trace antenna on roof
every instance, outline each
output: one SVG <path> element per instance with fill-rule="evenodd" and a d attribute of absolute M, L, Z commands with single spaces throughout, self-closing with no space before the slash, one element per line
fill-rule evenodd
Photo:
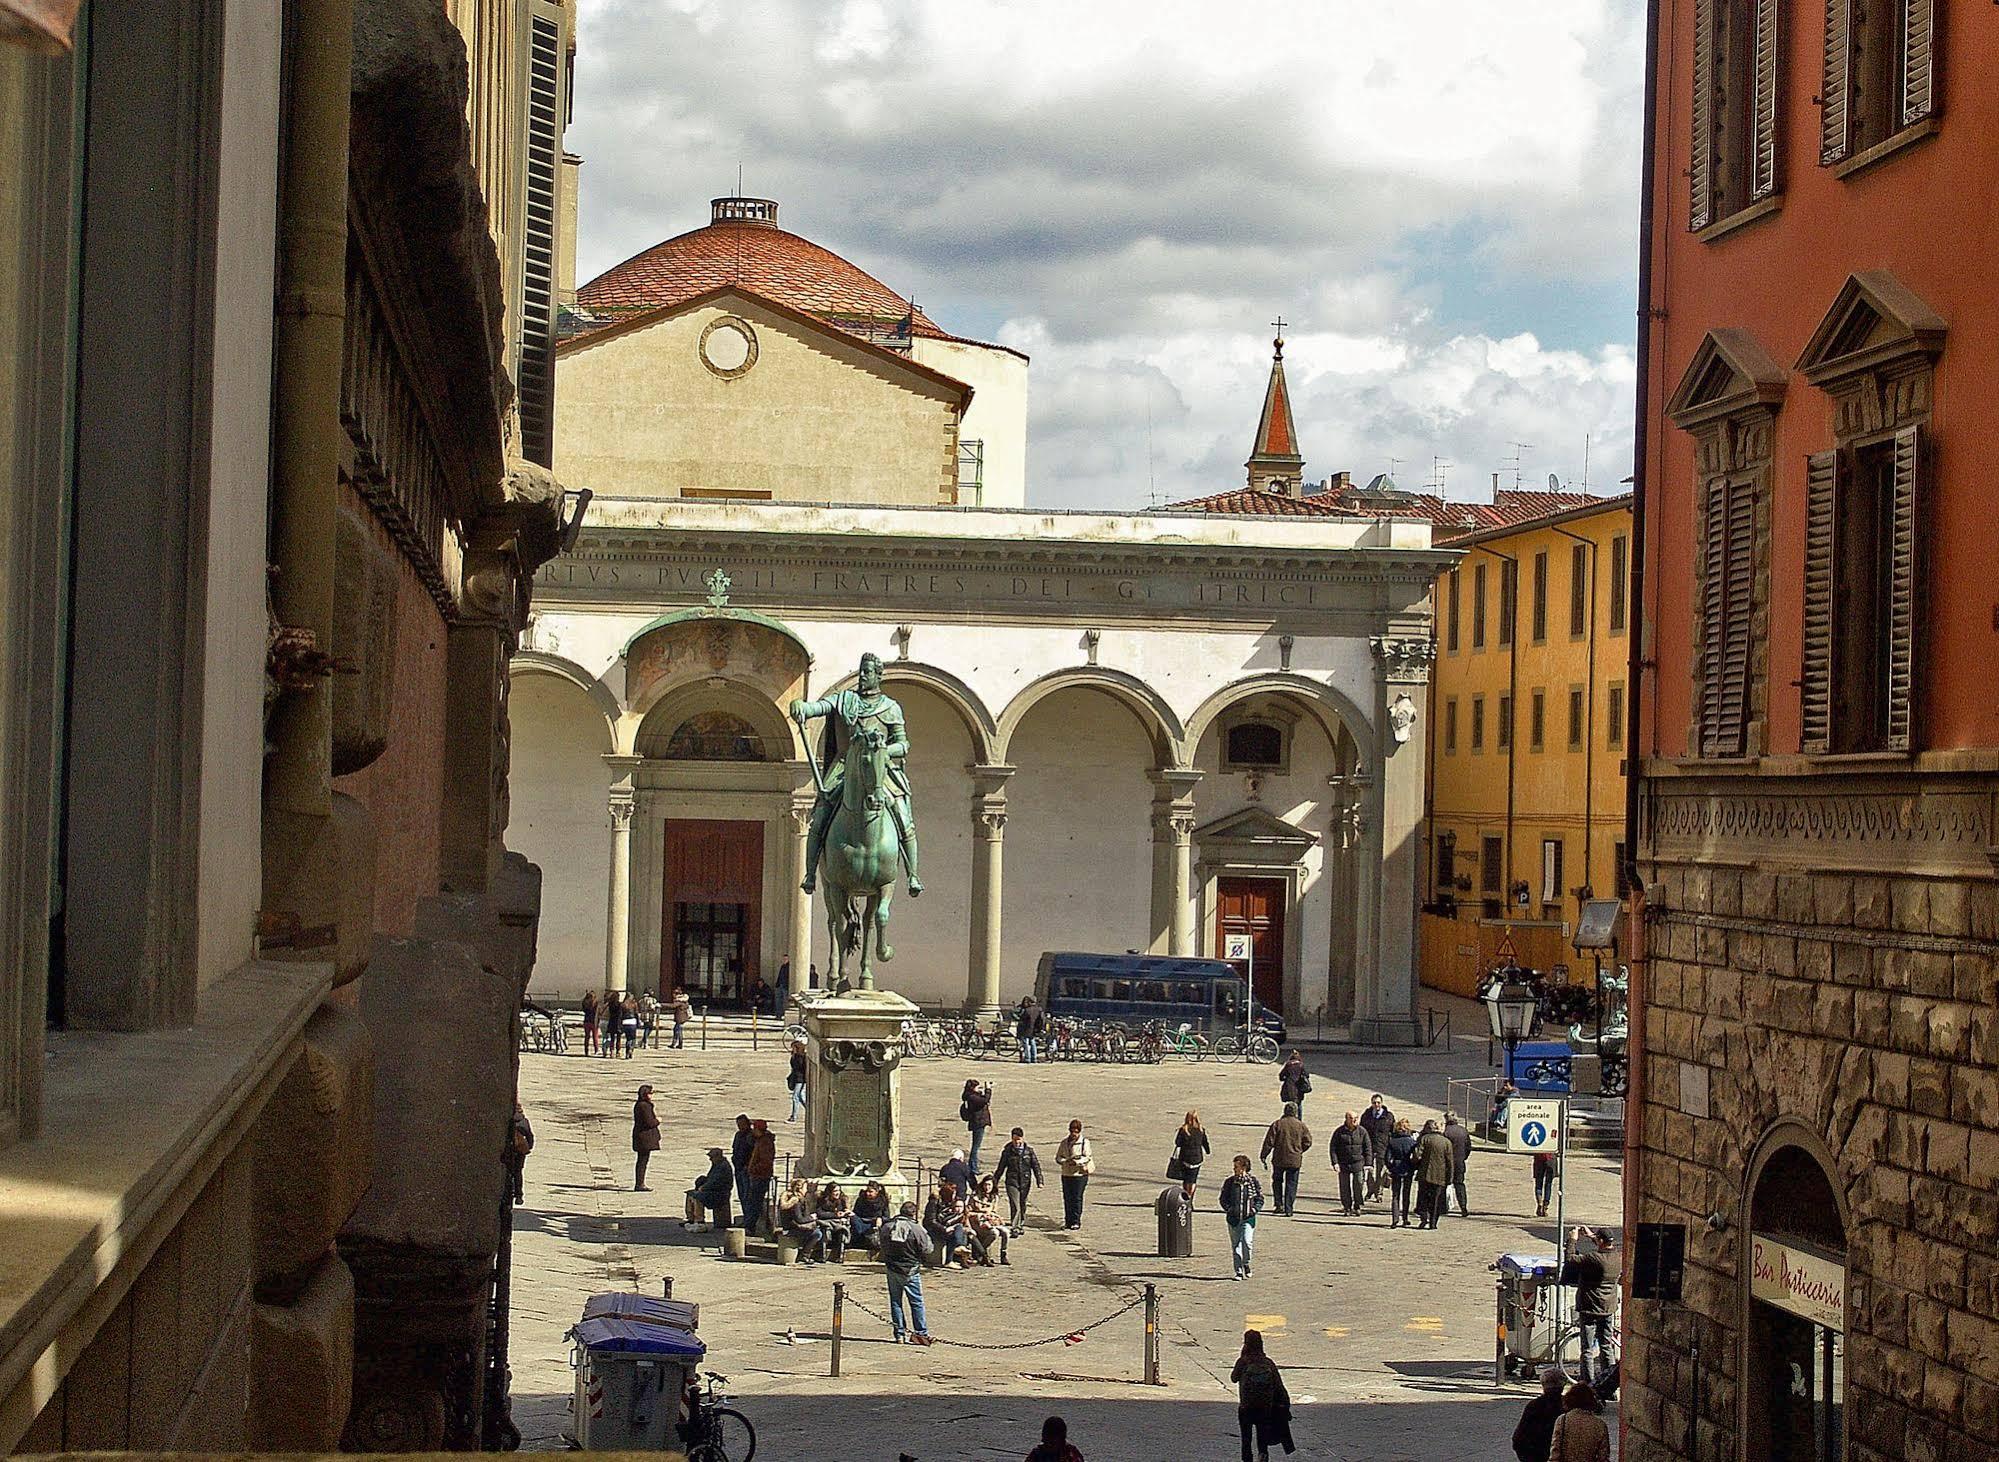
<path fill-rule="evenodd" d="M 1515 491 L 1521 490 L 1522 483 L 1524 452 L 1532 448 L 1533 444 L 1516 441 L 1509 443 L 1514 450 L 1511 458 L 1502 458 L 1502 466 L 1511 465 L 1514 479 L 1513 487 Z"/>
<path fill-rule="evenodd" d="M 1163 506 L 1156 482 L 1156 462 L 1154 450 L 1153 425 L 1153 414 L 1150 389 L 1148 383 L 1146 393 L 1148 474 L 1148 505 L 1153 510 L 1158 510 Z"/>
<path fill-rule="evenodd" d="M 737 196 L 740 197 L 744 196 L 744 168 L 743 164 L 739 159 Z"/>
<path fill-rule="evenodd" d="M 1447 471 L 1454 464 L 1433 455 L 1433 477 L 1428 487 L 1440 498 L 1444 495 Z"/>
<path fill-rule="evenodd" d="M 1585 432 L 1585 445 L 1583 462 L 1582 485 L 1582 492 L 1587 496 L 1589 489 L 1589 465 L 1591 441 L 1590 433 Z"/>

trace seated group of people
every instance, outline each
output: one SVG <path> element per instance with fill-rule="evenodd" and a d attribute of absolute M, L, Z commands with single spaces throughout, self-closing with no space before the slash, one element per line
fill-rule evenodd
<path fill-rule="evenodd" d="M 798 1244 L 798 1262 L 802 1264 L 841 1260 L 850 1244 L 873 1249 L 880 1226 L 893 1212 L 887 1193 L 878 1181 L 869 1180 L 850 1204 L 838 1183 L 828 1182 L 816 1190 L 803 1178 L 793 1180 L 779 1204 L 779 1230 Z"/>
<path fill-rule="evenodd" d="M 963 1268 L 993 1264 L 996 1251 L 998 1264 L 1009 1265 L 1008 1248 L 1010 1230 L 998 1214 L 999 1196 L 997 1181 L 992 1175 L 976 1179 L 966 1175 L 941 1178 L 925 1205 L 922 1217 L 923 1226 L 937 1244 L 943 1263 Z"/>

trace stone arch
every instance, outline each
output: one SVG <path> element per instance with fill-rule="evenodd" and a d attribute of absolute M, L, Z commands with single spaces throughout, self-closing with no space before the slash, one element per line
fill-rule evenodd
<path fill-rule="evenodd" d="M 1232 706 L 1257 696 L 1291 697 L 1305 705 L 1337 749 L 1345 736 L 1354 746 L 1364 766 L 1372 762 L 1374 747 L 1373 729 L 1360 708 L 1338 690 L 1322 682 L 1296 674 L 1272 672 L 1239 679 L 1213 692 L 1188 718 L 1184 740 L 1189 757 L 1196 752 L 1206 731 Z"/>
<path fill-rule="evenodd" d="M 748 723 L 764 741 L 769 762 L 801 760 L 806 754 L 795 725 L 763 689 L 720 677 L 671 688 L 654 700 L 641 716 L 628 719 L 632 739 L 627 754 L 656 759 L 664 758 L 668 741 L 685 720 L 704 713 L 722 712 Z"/>
<path fill-rule="evenodd" d="M 1016 694 L 998 718 L 993 755 L 1002 762 L 1008 759 L 1013 735 L 1036 704 L 1059 691 L 1071 688 L 1097 689 L 1119 702 L 1137 718 L 1153 746 L 1156 765 L 1162 768 L 1184 766 L 1189 744 L 1181 720 L 1157 690 L 1134 674 L 1108 667 L 1082 666 L 1055 671 L 1038 678 Z"/>
<path fill-rule="evenodd" d="M 1749 1159 L 1736 1222 L 1744 1243 L 1755 1226 L 1754 1206 L 1761 1183 L 1773 1162 L 1789 1150 L 1795 1150 L 1815 1163 L 1832 1195 L 1836 1210 L 1834 1215 L 1844 1242 L 1850 1242 L 1852 1223 L 1847 1186 L 1838 1158 L 1818 1131 L 1804 1121 L 1786 1116 L 1773 1122 L 1755 1143 Z M 1748 1255 L 1745 1249 L 1745 1274 Z"/>
<path fill-rule="evenodd" d="M 916 683 L 931 691 L 952 707 L 962 721 L 973 746 L 976 761 L 982 765 L 994 761 L 1000 729 L 980 696 L 958 677 L 938 667 L 921 662 L 899 660 L 883 662 L 884 686 L 900 681 Z M 854 686 L 858 675 L 857 671 L 847 674 L 827 687 L 825 694 L 830 696 Z"/>
<path fill-rule="evenodd" d="M 509 668 L 512 675 L 531 674 L 547 675 L 569 682 L 585 693 L 605 720 L 605 751 L 615 744 L 617 723 L 620 709 L 616 698 L 600 679 L 592 676 L 580 664 L 561 656 L 541 651 L 523 650 L 512 657 Z"/>

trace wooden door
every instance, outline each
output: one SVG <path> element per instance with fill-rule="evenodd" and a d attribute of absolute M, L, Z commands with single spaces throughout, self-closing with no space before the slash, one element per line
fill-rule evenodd
<path fill-rule="evenodd" d="M 669 819 L 665 825 L 660 990 L 667 995 L 680 986 L 680 966 L 687 960 L 702 962 L 704 993 L 720 1003 L 740 1001 L 744 985 L 761 970 L 761 898 L 764 881 L 764 826 L 761 822 L 711 819 Z M 721 950 L 720 969 L 709 969 L 706 955 L 712 950 Z M 740 970 L 729 970 L 728 965 L 739 958 Z M 689 913 L 683 930 L 682 910 Z"/>
<path fill-rule="evenodd" d="M 1284 920 L 1287 885 L 1283 879 L 1224 877 L 1218 881 L 1217 957 L 1226 957 L 1229 934 L 1248 934 L 1252 939 L 1254 990 L 1257 1005 L 1284 1014 L 1286 981 Z M 1237 967 L 1249 973 L 1250 961 L 1236 961 Z"/>

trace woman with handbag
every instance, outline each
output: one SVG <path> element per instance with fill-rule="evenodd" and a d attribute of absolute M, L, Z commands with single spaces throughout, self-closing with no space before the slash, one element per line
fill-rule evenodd
<path fill-rule="evenodd" d="M 1166 1175 L 1168 1179 L 1197 1183 L 1201 1167 L 1210 1149 L 1209 1138 L 1202 1126 L 1198 1110 L 1189 1110 L 1175 1136 L 1175 1148 L 1167 1166 Z"/>
<path fill-rule="evenodd" d="M 1570 1386 L 1563 1396 L 1563 1413 L 1556 1423 L 1550 1439 L 1549 1462 L 1610 1462 L 1611 1454 L 1608 1427 L 1600 1416 L 1601 1404 L 1593 1388 L 1585 1382 Z"/>
<path fill-rule="evenodd" d="M 1261 1332 L 1252 1329 L 1245 1332 L 1242 1351 L 1230 1375 L 1240 1390 L 1238 1411 L 1242 1462 L 1268 1462 L 1272 1443 L 1280 1444 L 1286 1455 L 1296 1450 L 1290 1431 L 1291 1403 L 1278 1367 L 1265 1354 Z"/>

